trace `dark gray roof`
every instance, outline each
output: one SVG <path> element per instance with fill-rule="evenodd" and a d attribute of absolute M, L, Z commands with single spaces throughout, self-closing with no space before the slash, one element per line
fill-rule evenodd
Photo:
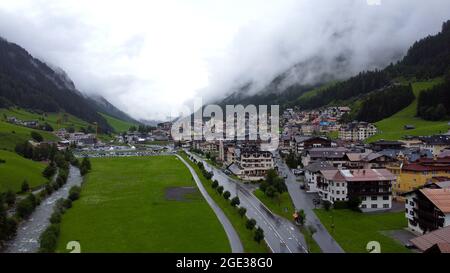
<path fill-rule="evenodd" d="M 338 169 L 329 163 L 324 161 L 316 161 L 318 162 L 314 162 L 305 167 L 305 170 L 313 173 L 318 172 L 321 170 L 334 170 Z"/>

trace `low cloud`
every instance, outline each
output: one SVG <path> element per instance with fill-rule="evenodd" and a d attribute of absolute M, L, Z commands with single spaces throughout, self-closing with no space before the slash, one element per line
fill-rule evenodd
<path fill-rule="evenodd" d="M 90 0 L 3 0 L 0 4 L 0 36 L 20 45 L 42 60 L 64 69 L 83 93 L 101 95 L 123 110 L 136 118 L 153 119 L 167 119 L 173 107 L 177 108 L 197 96 L 203 96 L 205 102 L 218 100 L 247 83 L 252 83 L 250 93 L 257 93 L 275 77 L 297 65 L 287 77 L 285 85 L 315 83 L 324 75 L 336 78 L 345 78 L 360 71 L 384 66 L 393 60 L 399 59 L 413 42 L 429 34 L 437 33 L 443 21 L 449 19 L 450 0 L 381 0 L 381 5 L 376 6 L 368 5 L 366 0 L 274 0 L 270 1 L 250 0 L 243 1 L 233 0 L 170 0 L 164 1 L 132 0 L 126 1 Z"/>

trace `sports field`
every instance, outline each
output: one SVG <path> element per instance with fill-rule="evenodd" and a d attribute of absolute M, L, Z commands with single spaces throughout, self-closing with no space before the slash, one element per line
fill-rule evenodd
<path fill-rule="evenodd" d="M 70 241 L 80 241 L 82 252 L 105 252 L 146 253 L 161 252 L 165 253 L 182 252 L 196 253 L 201 252 L 231 252 L 230 246 L 224 230 L 216 216 L 197 189 L 189 171 L 183 163 L 173 156 L 162 156 L 158 157 L 143 157 L 91 159 L 93 170 L 88 176 L 82 190 L 81 199 L 75 202 L 73 207 L 63 216 L 58 247 L 58 252 L 66 252 L 66 244 Z"/>

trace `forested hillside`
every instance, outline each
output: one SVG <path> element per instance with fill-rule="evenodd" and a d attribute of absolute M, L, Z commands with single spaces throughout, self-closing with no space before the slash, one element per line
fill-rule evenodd
<path fill-rule="evenodd" d="M 62 71 L 50 68 L 49 66 L 30 55 L 26 50 L 15 44 L 7 42 L 6 40 L 0 39 L 0 108 L 4 107 L 17 106 L 27 109 L 44 111 L 45 112 L 66 112 L 90 123 L 97 122 L 103 132 L 109 132 L 111 128 L 103 117 L 99 115 L 91 103 L 80 93 L 76 89 L 73 83 Z"/>

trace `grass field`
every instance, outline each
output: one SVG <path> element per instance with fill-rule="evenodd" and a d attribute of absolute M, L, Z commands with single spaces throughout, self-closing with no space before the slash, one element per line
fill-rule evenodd
<path fill-rule="evenodd" d="M 45 164 L 37 162 L 32 161 L 21 157 L 15 153 L 2 150 L 0 150 L 0 159 L 7 161 L 0 164 L 0 192 L 4 192 L 10 190 L 16 192 L 20 191 L 22 183 L 26 178 L 31 188 L 36 187 L 46 183 L 47 179 L 42 176 L 42 172 L 46 166 Z"/>
<path fill-rule="evenodd" d="M 49 132 L 41 131 L 19 126 L 2 121 L 0 121 L 0 149 L 5 149 L 10 151 L 14 151 L 16 144 L 24 142 L 32 138 L 30 135 L 32 131 L 37 131 L 43 136 L 45 140 L 57 140 L 56 136 Z"/>
<path fill-rule="evenodd" d="M 118 133 L 124 132 L 128 131 L 130 127 L 131 127 L 136 124 L 134 124 L 129 122 L 123 121 L 119 119 L 112 117 L 102 113 L 98 113 L 101 115 L 105 118 L 110 126 Z"/>
<path fill-rule="evenodd" d="M 420 136 L 438 134 L 447 132 L 449 128 L 448 121 L 427 121 L 416 117 L 418 101 L 417 98 L 421 92 L 430 88 L 437 84 L 442 83 L 443 79 L 439 78 L 431 81 L 413 83 L 413 89 L 416 99 L 412 104 L 394 115 L 388 118 L 376 123 L 377 128 L 382 132 L 369 139 L 366 142 L 373 142 L 381 139 L 390 140 L 398 140 L 407 135 Z M 412 130 L 405 130 L 404 125 L 414 125 L 416 129 Z"/>
<path fill-rule="evenodd" d="M 243 245 L 245 253 L 266 253 L 270 252 L 268 247 L 265 242 L 257 243 L 253 238 L 255 233 L 245 228 L 245 218 L 241 218 L 238 213 L 236 208 L 234 208 L 230 205 L 229 201 L 226 200 L 214 190 L 211 186 L 211 181 L 206 180 L 203 176 L 200 170 L 197 165 L 191 162 L 184 153 L 179 154 L 192 166 L 197 173 L 202 183 L 208 192 L 211 197 L 219 206 L 225 214 L 230 221 L 237 232 Z"/>
<path fill-rule="evenodd" d="M 257 189 L 254 193 L 256 197 L 274 213 L 287 219 L 290 221 L 293 220 L 293 214 L 295 213 L 295 209 L 290 196 L 289 193 L 286 192 L 280 195 L 281 196 L 277 199 L 272 199 L 268 197 L 259 189 Z"/>
<path fill-rule="evenodd" d="M 231 248 L 224 230 L 216 216 L 199 192 L 188 169 L 175 157 L 164 156 L 160 157 L 143 157 L 92 159 L 93 170 L 88 176 L 82 190 L 81 198 L 63 217 L 58 245 L 58 252 L 66 252 L 65 247 L 69 241 L 80 241 L 82 252 L 105 252 L 146 253 L 161 252 L 165 253 L 182 252 L 194 253 L 199 252 L 230 252 Z M 188 187 L 195 192 L 176 200 L 168 198 L 167 192 L 171 189 L 182 189 L 179 187 Z"/>
<path fill-rule="evenodd" d="M 347 210 L 337 210 L 327 211 L 320 209 L 315 211 L 321 221 L 334 238 L 347 253 L 367 253 L 366 248 L 368 242 L 375 241 L 380 242 L 382 253 L 406 253 L 410 251 L 393 239 L 382 234 L 382 231 L 386 231 L 401 230 L 407 226 L 407 221 L 404 215 L 404 212 L 394 213 L 368 214 L 359 213 Z M 333 221 L 335 226 L 334 230 L 331 228 Z"/>

